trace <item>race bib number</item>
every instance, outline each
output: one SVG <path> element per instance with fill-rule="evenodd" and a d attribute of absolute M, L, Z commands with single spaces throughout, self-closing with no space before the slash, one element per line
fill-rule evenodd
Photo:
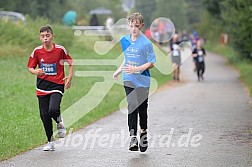
<path fill-rule="evenodd" d="M 51 64 L 41 63 L 40 68 L 44 71 L 46 75 L 57 75 L 56 64 L 57 63 Z"/>

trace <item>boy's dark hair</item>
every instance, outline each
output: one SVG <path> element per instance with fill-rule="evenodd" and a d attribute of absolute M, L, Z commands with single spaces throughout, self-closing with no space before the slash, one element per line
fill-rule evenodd
<path fill-rule="evenodd" d="M 47 25 L 43 26 L 40 28 L 40 33 L 43 32 L 49 32 L 53 34 L 53 30 L 52 30 L 51 26 Z"/>
<path fill-rule="evenodd" d="M 139 20 L 140 24 L 144 23 L 144 21 L 143 16 L 139 13 L 135 13 L 131 14 L 128 18 L 128 22 L 133 22 L 135 20 Z"/>

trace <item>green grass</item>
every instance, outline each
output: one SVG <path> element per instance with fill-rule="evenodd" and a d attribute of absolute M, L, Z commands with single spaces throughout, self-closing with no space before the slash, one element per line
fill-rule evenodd
<path fill-rule="evenodd" d="M 26 65 L 27 58 L 23 57 L 9 57 L 1 60 L 0 64 L 3 77 L 1 81 L 0 88 L 1 92 L 0 96 L 1 98 L 0 107 L 1 105 L 0 116 L 1 127 L 0 132 L 0 155 L 1 159 L 3 159 L 14 155 L 17 153 L 24 151 L 33 147 L 37 145 L 44 140 L 37 135 L 42 134 L 43 130 L 39 115 L 36 98 L 34 90 L 34 86 L 35 82 L 34 77 L 31 77 L 27 70 Z"/>
<path fill-rule="evenodd" d="M 41 41 L 39 39 L 39 29 L 42 25 L 46 25 L 50 21 L 43 19 L 39 18 L 33 21 L 32 20 L 28 18 L 26 24 L 17 24 L 10 22 L 5 22 L 1 20 L 0 21 L 0 53 L 0 57 L 15 56 L 15 57 L 20 56 L 25 56 L 31 53 L 34 48 L 39 45 L 41 45 Z M 55 39 L 54 37 L 55 42 L 64 46 L 68 49 L 68 48 L 72 47 L 74 37 L 71 29 L 63 26 L 61 25 L 52 25 L 53 30 L 55 35 Z"/>
<path fill-rule="evenodd" d="M 0 29 L 0 35 L 1 39 L 0 48 L 0 67 L 1 73 L 0 90 L 0 121 L 1 125 L 0 132 L 0 161 L 11 157 L 45 143 L 46 139 L 42 123 L 40 119 L 37 98 L 35 94 L 35 90 L 36 76 L 30 74 L 26 66 L 29 56 L 33 48 L 40 44 L 37 33 L 39 27 L 38 24 L 44 25 L 45 20 L 39 20 L 38 23 L 34 22 L 27 23 L 30 25 L 13 27 L 13 25 L 9 24 L 0 23 L 2 27 L 5 26 L 5 28 Z M 105 55 L 99 55 L 95 53 L 92 47 L 94 42 L 88 38 L 80 38 L 68 35 L 68 30 L 63 29 L 59 26 L 55 25 L 57 42 L 65 44 L 67 45 L 63 45 L 67 48 L 71 56 L 75 59 L 111 59 L 115 58 L 121 53 L 121 49 L 118 45 Z M 70 127 L 76 130 L 93 122 L 119 109 L 119 104 L 126 95 L 122 86 L 114 83 L 114 85 L 100 104 Z M 102 81 L 102 78 L 98 77 L 74 77 L 72 83 L 71 89 L 66 91 L 63 98 L 61 108 L 62 112 L 72 105 L 82 97 L 86 95 L 96 82 Z M 75 70 L 93 70 L 113 71 L 117 68 L 113 66 L 75 66 Z M 157 79 L 159 86 L 170 80 L 170 76 L 166 76 L 160 73 L 157 69 L 153 68 L 151 71 L 153 77 Z M 18 33 L 24 33 L 23 38 L 27 38 L 22 41 L 22 39 L 12 34 L 13 32 Z M 10 40 L 3 40 L 9 35 L 6 34 L 12 35 L 12 38 L 7 38 Z M 65 39 L 61 41 L 61 39 L 66 37 L 71 39 L 71 41 Z"/>
<path fill-rule="evenodd" d="M 232 48 L 228 45 L 218 45 L 220 44 L 216 41 L 214 42 L 208 41 L 206 45 L 206 49 L 212 52 L 214 52 L 224 56 L 227 57 L 227 58 L 230 63 L 231 64 L 239 70 L 240 74 L 240 78 L 241 80 L 246 86 L 247 87 L 250 94 L 250 97 L 252 97 L 252 61 L 250 60 L 245 59 L 241 58 L 241 55 L 240 55 Z"/>

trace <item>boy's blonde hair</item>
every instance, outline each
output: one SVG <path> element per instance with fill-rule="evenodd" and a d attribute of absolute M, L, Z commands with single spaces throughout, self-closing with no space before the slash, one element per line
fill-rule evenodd
<path fill-rule="evenodd" d="M 128 22 L 130 23 L 136 20 L 137 20 L 141 23 L 140 24 L 144 23 L 144 21 L 143 16 L 139 13 L 135 13 L 131 14 L 128 18 Z"/>

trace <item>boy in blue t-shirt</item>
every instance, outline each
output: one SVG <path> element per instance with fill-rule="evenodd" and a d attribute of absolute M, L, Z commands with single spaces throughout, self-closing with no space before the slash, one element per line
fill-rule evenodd
<path fill-rule="evenodd" d="M 150 75 L 149 68 L 152 68 L 156 59 L 152 44 L 142 33 L 141 35 L 141 29 L 143 28 L 144 24 L 143 16 L 138 13 L 133 13 L 128 19 L 128 24 L 130 31 L 130 35 L 127 35 L 121 38 L 120 42 L 124 53 L 124 60 L 120 67 L 114 72 L 113 77 L 115 79 L 117 79 L 119 74 L 122 72 L 123 81 L 128 103 L 128 125 L 131 138 L 130 142 L 129 151 L 138 151 L 137 129 L 138 117 L 139 113 L 139 120 L 141 130 L 140 133 L 140 141 L 139 146 L 141 152 L 145 152 L 148 146 L 147 135 L 147 117 L 148 99 L 150 83 Z"/>

